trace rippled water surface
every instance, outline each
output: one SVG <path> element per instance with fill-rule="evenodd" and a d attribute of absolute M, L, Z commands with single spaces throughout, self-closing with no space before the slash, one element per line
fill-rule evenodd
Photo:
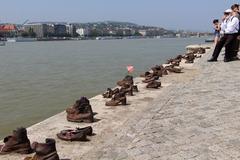
<path fill-rule="evenodd" d="M 114 87 L 116 81 L 123 78 L 126 74 L 126 65 L 131 64 L 135 67 L 135 76 L 141 72 L 146 70 L 154 64 L 161 64 L 168 58 L 172 57 L 178 54 L 184 53 L 186 45 L 204 43 L 204 38 L 194 38 L 178 39 L 173 38 L 169 39 L 153 39 L 131 40 L 113 40 L 91 41 L 69 41 L 47 42 L 29 42 L 9 43 L 5 46 L 0 46 L 0 139 L 15 128 L 19 126 L 29 126 L 57 113 L 62 111 L 68 106 L 74 103 L 77 98 L 83 96 L 91 97 L 101 93 L 108 87 Z"/>

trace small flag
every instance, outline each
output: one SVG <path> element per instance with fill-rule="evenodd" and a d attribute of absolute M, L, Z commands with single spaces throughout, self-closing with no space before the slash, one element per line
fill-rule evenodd
<path fill-rule="evenodd" d="M 128 73 L 132 73 L 134 70 L 134 66 L 130 65 L 129 65 L 126 67 L 128 71 Z"/>

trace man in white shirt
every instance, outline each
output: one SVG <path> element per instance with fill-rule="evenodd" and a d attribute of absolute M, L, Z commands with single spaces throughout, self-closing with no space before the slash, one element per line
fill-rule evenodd
<path fill-rule="evenodd" d="M 236 17 L 232 15 L 232 11 L 231 9 L 227 9 L 224 13 L 224 17 L 222 19 L 221 30 L 223 31 L 224 35 L 216 45 L 211 59 L 208 60 L 208 62 L 212 62 L 217 61 L 217 59 L 220 53 L 222 48 L 225 46 L 225 55 L 224 62 L 228 62 L 233 60 L 232 59 L 234 43 L 236 39 L 238 33 L 239 27 L 239 19 Z"/>
<path fill-rule="evenodd" d="M 234 44 L 234 49 L 233 56 L 232 54 L 233 59 L 238 60 L 239 60 L 238 55 L 239 48 L 240 42 L 240 31 L 238 31 L 238 35 L 236 40 Z M 233 16 L 237 17 L 240 21 L 240 13 L 239 4 L 233 4 L 231 7 L 231 8 L 233 12 Z"/>

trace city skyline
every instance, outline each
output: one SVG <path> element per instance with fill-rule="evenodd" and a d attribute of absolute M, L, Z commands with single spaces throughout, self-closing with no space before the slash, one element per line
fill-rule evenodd
<path fill-rule="evenodd" d="M 72 0 L 67 2 L 63 0 L 53 0 L 49 1 L 45 0 L 40 1 L 32 0 L 27 0 L 21 1 L 13 0 L 11 1 L 6 1 L 2 2 L 2 8 L 0 11 L 0 23 L 15 23 L 22 24 L 27 18 L 30 22 L 43 21 L 72 22 L 86 23 L 87 22 L 110 21 L 132 22 L 141 25 L 154 26 L 177 30 L 180 29 L 196 31 L 212 31 L 212 19 L 216 18 L 220 19 L 224 10 L 228 8 L 233 4 L 239 2 L 235 0 L 219 0 L 217 4 L 216 1 L 211 1 L 201 0 L 203 1 L 184 0 L 179 3 L 179 1 L 171 0 L 161 2 L 156 0 L 149 1 L 145 0 L 133 0 L 129 2 L 125 0 L 114 2 L 110 0 L 105 0 L 103 3 L 96 0 L 82 1 Z"/>

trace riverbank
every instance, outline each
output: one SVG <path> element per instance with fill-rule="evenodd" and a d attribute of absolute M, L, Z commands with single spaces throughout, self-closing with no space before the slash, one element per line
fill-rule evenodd
<path fill-rule="evenodd" d="M 106 143 L 111 143 L 112 140 L 114 140 L 120 130 L 124 128 L 123 126 L 128 127 L 128 122 L 134 120 L 141 115 L 156 102 L 160 101 L 165 103 L 165 98 L 170 98 L 163 95 L 169 87 L 176 83 L 184 82 L 194 77 L 197 71 L 193 69 L 187 69 L 192 68 L 193 64 L 186 64 L 183 74 L 171 74 L 162 78 L 161 77 L 162 84 L 162 88 L 158 90 L 145 89 L 145 84 L 141 82 L 143 78 L 135 78 L 135 82 L 138 86 L 140 92 L 135 95 L 131 97 L 127 97 L 129 105 L 125 106 L 111 107 L 106 107 L 105 103 L 108 99 L 103 99 L 101 95 L 98 95 L 90 99 L 93 110 L 98 114 L 94 117 L 100 121 L 98 121 L 92 124 L 79 123 L 71 123 L 66 120 L 66 115 L 65 111 L 47 119 L 28 128 L 28 135 L 31 142 L 36 141 L 40 142 L 44 142 L 45 138 L 51 137 L 56 139 L 57 143 L 57 149 L 61 158 L 77 159 L 82 156 L 89 152 L 95 148 L 102 145 Z M 96 135 L 92 137 L 90 142 L 71 142 L 71 143 L 62 141 L 56 138 L 56 134 L 61 130 L 70 128 L 83 127 L 87 126 L 91 125 Z M 0 157 L 2 158 L 11 159 L 15 159 L 19 156 L 23 158 L 25 156 L 14 154 L 10 155 Z M 133 133 L 127 133 L 127 137 L 124 138 L 120 141 L 129 141 L 126 139 L 129 135 L 131 137 Z M 145 124 L 144 121 L 140 120 L 142 123 L 141 125 Z M 101 155 L 97 155 L 96 159 Z"/>
<path fill-rule="evenodd" d="M 36 38 L 22 37 L 8 38 L 2 39 L 2 41 L 10 43 L 19 42 L 28 42 L 45 41 L 72 41 L 89 40 L 123 40 L 127 39 L 130 40 L 147 39 L 158 39 L 175 38 L 196 38 L 200 36 L 188 36 L 184 37 L 168 36 L 132 36 L 114 37 L 108 36 L 110 37 L 82 37 L 78 38 L 68 37 L 54 37 Z M 210 36 L 204 36 L 203 37 L 207 38 Z"/>
<path fill-rule="evenodd" d="M 66 106 L 72 104 L 78 97 L 83 95 L 89 98 L 97 95 L 103 92 L 109 87 L 114 87 L 117 80 L 122 79 L 126 74 L 126 65 L 132 64 L 135 68 L 133 76 L 138 76 L 143 71 L 147 70 L 154 64 L 164 63 L 166 59 L 185 52 L 185 46 L 192 44 L 199 44 L 204 43 L 204 38 L 196 38 L 176 39 L 171 38 L 167 39 L 157 39 L 125 40 L 89 41 L 62 41 L 10 43 L 0 49 L 0 73 L 1 77 L 0 84 L 1 91 L 0 96 L 0 126 L 1 130 L 0 135 L 0 139 L 17 127 L 20 126 L 31 126 L 36 123 L 44 120 L 64 110 Z"/>
<path fill-rule="evenodd" d="M 31 141 L 43 142 L 45 138 L 49 137 L 57 139 L 57 149 L 61 158 L 69 158 L 73 160 L 84 159 L 135 159 L 139 160 L 144 159 L 216 159 L 237 159 L 239 155 L 238 135 L 239 129 L 238 118 L 239 120 L 238 96 L 240 78 L 238 75 L 239 71 L 238 62 L 224 63 L 220 61 L 216 63 L 207 63 L 210 53 L 204 55 L 193 64 L 188 64 L 184 65 L 184 73 L 180 74 L 171 74 L 161 78 L 163 88 L 156 90 L 145 89 L 145 84 L 141 83 L 142 78 L 134 79 L 141 91 L 132 97 L 128 97 L 129 106 L 108 107 L 104 106 L 105 100 L 99 95 L 90 99 L 94 112 L 97 112 L 96 118 L 100 120 L 92 124 L 95 136 L 91 137 L 89 142 L 65 142 L 61 141 L 56 138 L 56 133 L 63 129 L 88 126 L 90 124 L 79 124 L 67 122 L 65 111 L 59 114 L 28 128 L 28 134 Z M 24 157 L 16 154 L 1 156 L 1 159 L 20 159 Z"/>

